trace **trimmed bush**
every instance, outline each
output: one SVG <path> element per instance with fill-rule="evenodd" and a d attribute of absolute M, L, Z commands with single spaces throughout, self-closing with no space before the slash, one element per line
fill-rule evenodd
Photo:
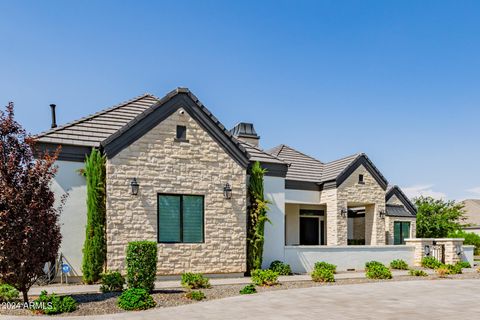
<path fill-rule="evenodd" d="M 369 279 L 391 279 L 392 277 L 391 271 L 385 266 L 379 262 L 375 262 L 377 263 L 369 264 L 366 268 L 366 277 Z"/>
<path fill-rule="evenodd" d="M 100 288 L 101 292 L 105 293 L 110 292 L 119 292 L 123 291 L 124 283 L 125 285 L 125 280 L 124 278 L 120 273 L 115 271 L 116 272 L 108 272 L 101 275 L 101 278 L 102 284 Z"/>
<path fill-rule="evenodd" d="M 335 281 L 334 276 L 334 274 L 332 270 L 328 268 L 315 268 L 312 273 L 311 276 L 312 280 L 316 282 L 333 282 Z"/>
<path fill-rule="evenodd" d="M 47 315 L 59 314 L 64 313 L 69 313 L 75 311 L 77 308 L 77 303 L 72 297 L 68 296 L 59 296 L 54 293 L 48 295 L 47 291 L 42 291 L 38 299 L 34 301 L 32 309 L 36 310 Z"/>
<path fill-rule="evenodd" d="M 211 287 L 208 278 L 199 273 L 184 273 L 183 275 L 182 273 L 181 284 L 182 286 L 191 289 L 209 288 Z"/>
<path fill-rule="evenodd" d="M 462 268 L 471 268 L 471 266 L 469 262 L 467 261 L 460 261 L 456 263 L 458 265 Z"/>
<path fill-rule="evenodd" d="M 448 273 L 452 275 L 457 274 L 462 274 L 462 268 L 461 266 L 457 264 L 453 265 L 452 265 L 449 264 L 444 266 L 448 269 Z"/>
<path fill-rule="evenodd" d="M 252 282 L 257 285 L 260 286 L 270 286 L 278 284 L 278 273 L 273 271 L 269 269 L 265 270 L 257 269 L 258 270 L 253 270 L 251 273 Z"/>
<path fill-rule="evenodd" d="M 126 260 L 127 268 L 127 282 L 129 288 L 140 288 L 144 289 L 148 292 L 152 291 L 154 287 L 154 282 L 156 277 L 157 261 L 157 243 L 152 241 L 136 241 L 128 243 Z"/>
<path fill-rule="evenodd" d="M 410 269 L 409 272 L 410 276 L 423 277 L 429 276 L 428 275 L 425 271 L 421 270 Z"/>
<path fill-rule="evenodd" d="M 421 261 L 421 265 L 422 267 L 432 269 L 436 269 L 443 266 L 443 264 L 435 258 L 434 257 L 426 256 L 428 257 L 423 257 Z"/>
<path fill-rule="evenodd" d="M 436 269 L 435 270 L 438 276 L 442 278 L 447 277 L 445 276 L 449 274 L 449 271 L 447 267 L 445 266 L 441 266 Z"/>
<path fill-rule="evenodd" d="M 189 291 L 185 296 L 190 299 L 193 300 L 200 301 L 206 298 L 205 294 L 201 291 Z"/>
<path fill-rule="evenodd" d="M 117 305 L 122 309 L 130 311 L 135 310 L 144 310 L 155 307 L 156 304 L 152 297 L 147 290 L 140 288 L 131 288 L 124 291 L 119 297 L 117 301 Z"/>
<path fill-rule="evenodd" d="M 327 269 L 331 270 L 334 275 L 335 275 L 337 266 L 336 265 L 321 261 L 322 262 L 316 262 L 314 265 L 314 269 Z"/>
<path fill-rule="evenodd" d="M 278 260 L 274 261 L 270 264 L 270 270 L 271 270 L 278 273 L 280 275 L 291 275 L 292 273 L 290 265 Z"/>
<path fill-rule="evenodd" d="M 251 284 L 247 285 L 238 292 L 241 294 L 253 294 L 257 292 L 256 288 L 254 284 Z"/>
<path fill-rule="evenodd" d="M 0 302 L 10 302 L 15 301 L 19 299 L 19 292 L 17 289 L 10 285 L 6 284 L 1 284 L 0 287 Z"/>
<path fill-rule="evenodd" d="M 403 270 L 407 270 L 409 269 L 408 265 L 405 261 L 400 259 L 395 259 L 397 260 L 393 260 L 390 264 L 390 268 L 392 269 Z"/>
<path fill-rule="evenodd" d="M 368 271 L 370 267 L 377 266 L 384 266 L 383 264 L 377 261 L 368 261 L 370 262 L 366 262 L 365 267 L 365 271 Z"/>

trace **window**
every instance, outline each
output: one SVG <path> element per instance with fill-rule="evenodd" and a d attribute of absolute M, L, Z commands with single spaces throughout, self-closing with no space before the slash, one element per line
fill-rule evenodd
<path fill-rule="evenodd" d="M 365 175 L 361 174 L 360 173 L 358 183 L 361 184 L 365 184 L 364 180 L 364 176 Z"/>
<path fill-rule="evenodd" d="M 164 195 L 158 195 L 158 242 L 163 243 L 200 243 L 204 242 L 204 197 L 193 195 Z"/>
<path fill-rule="evenodd" d="M 186 126 L 184 126 L 178 125 L 176 128 L 176 141 L 188 141 L 186 137 L 187 130 Z"/>
<path fill-rule="evenodd" d="M 410 238 L 410 222 L 403 222 L 395 221 L 394 224 L 394 245 L 406 244 L 405 243 L 405 239 Z"/>

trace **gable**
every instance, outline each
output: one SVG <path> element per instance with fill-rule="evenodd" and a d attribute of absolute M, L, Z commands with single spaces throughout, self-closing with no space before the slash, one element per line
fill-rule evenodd
<path fill-rule="evenodd" d="M 401 190 L 398 186 L 393 186 L 393 187 L 389 189 L 386 195 L 386 202 L 393 205 L 397 205 L 400 204 L 404 206 L 411 214 L 416 215 L 416 208 L 412 202 L 410 200 Z"/>
<path fill-rule="evenodd" d="M 336 179 L 336 185 L 339 186 L 347 179 L 362 165 L 372 176 L 381 187 L 383 190 L 387 190 L 388 183 L 386 179 L 365 154 L 361 154 L 352 162 L 340 173 Z"/>
<path fill-rule="evenodd" d="M 122 128 L 101 143 L 107 158 L 111 158 L 140 138 L 155 127 L 164 120 L 174 113 L 182 109 L 200 125 L 235 161 L 243 167 L 247 169 L 249 162 L 247 152 L 232 136 L 225 128 L 198 100 L 188 89 L 177 89 L 169 94 L 164 98 L 144 112 L 135 118 Z"/>

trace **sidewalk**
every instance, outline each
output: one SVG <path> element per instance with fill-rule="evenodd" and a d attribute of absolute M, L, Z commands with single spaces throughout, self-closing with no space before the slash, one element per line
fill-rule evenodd
<path fill-rule="evenodd" d="M 72 284 L 69 285 L 53 284 L 52 285 L 42 286 L 35 286 L 30 289 L 29 295 L 39 295 L 41 291 L 45 290 L 51 293 L 53 292 L 57 294 L 64 295 L 77 294 L 100 293 L 100 285 L 94 285 Z M 251 283 L 250 277 L 238 277 L 236 278 L 211 278 L 210 283 L 215 286 L 216 285 L 247 284 Z M 171 280 L 155 281 L 155 289 L 181 288 L 180 281 L 179 279 L 177 280 Z M 341 272 L 335 275 L 335 279 L 354 279 L 365 278 L 365 273 L 357 271 L 355 272 Z M 303 275 L 281 276 L 279 278 L 279 282 L 310 281 L 311 279 L 310 275 Z M 392 276 L 404 276 L 408 275 L 408 270 L 392 270 Z M 475 272 L 475 269 L 464 269 L 464 273 Z M 434 270 L 424 270 L 429 274 L 434 274 Z"/>

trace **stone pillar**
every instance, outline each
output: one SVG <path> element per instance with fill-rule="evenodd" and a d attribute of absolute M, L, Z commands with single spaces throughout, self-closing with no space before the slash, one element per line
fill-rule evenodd
<path fill-rule="evenodd" d="M 444 252 L 444 256 L 445 264 L 456 264 L 456 263 L 461 261 L 461 254 L 459 255 L 458 253 L 463 251 L 463 245 L 464 239 L 460 238 L 443 238 L 441 239 L 436 239 L 436 243 L 439 245 L 444 245 L 445 250 Z"/>
<path fill-rule="evenodd" d="M 418 238 L 414 239 L 405 239 L 406 245 L 414 246 L 415 248 L 414 253 L 414 257 L 413 262 L 414 260 L 414 266 L 421 266 L 421 261 L 422 259 L 425 255 L 425 246 L 428 245 L 432 245 L 434 239 L 421 238 Z"/>

